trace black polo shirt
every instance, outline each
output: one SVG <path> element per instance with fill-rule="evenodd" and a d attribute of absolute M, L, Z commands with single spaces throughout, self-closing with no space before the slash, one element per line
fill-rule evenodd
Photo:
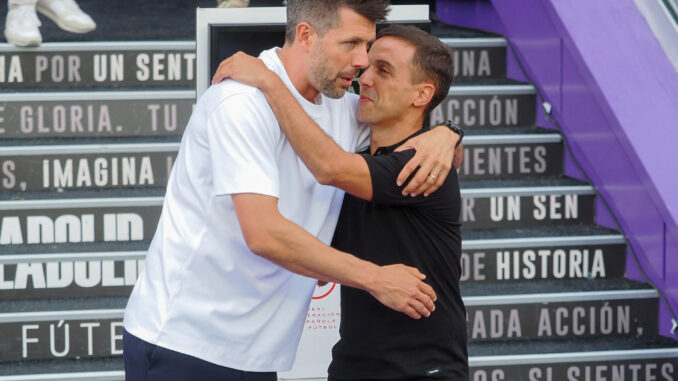
<path fill-rule="evenodd" d="M 368 151 L 361 152 L 368 165 L 373 185 L 373 200 L 369 202 L 346 193 L 332 246 L 379 265 L 402 263 L 416 268 L 427 276 L 426 282 L 430 284 L 438 296 L 435 310 L 430 317 L 416 320 L 384 306 L 367 292 L 349 287 L 341 287 L 341 309 L 340 340 L 333 348 L 333 360 L 329 368 L 330 379 L 343 380 L 411 380 L 415 379 L 468 380 L 466 314 L 459 290 L 461 245 L 460 220 L 461 200 L 457 174 L 452 170 L 441 188 L 427 197 L 401 196 L 402 188 L 396 185 L 397 176 L 404 166 L 414 156 L 414 150 L 392 152 L 406 140 L 395 145 L 380 148 L 371 156 Z M 409 137 L 425 132 L 421 130 Z"/>

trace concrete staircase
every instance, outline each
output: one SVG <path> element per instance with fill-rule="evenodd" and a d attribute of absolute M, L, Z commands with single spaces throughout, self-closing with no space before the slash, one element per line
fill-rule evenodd
<path fill-rule="evenodd" d="M 195 44 L 190 41 L 129 41 L 48 43 L 37 49 L 18 49 L 0 44 L 0 265 L 0 380 L 124 380 L 122 361 L 122 315 L 126 299 L 144 263 L 145 251 L 156 229 L 168 176 L 195 99 Z M 592 185 L 564 176 L 564 144 L 560 133 L 536 126 L 536 88 L 506 78 L 507 50 L 503 37 L 453 27 L 436 25 L 433 32 L 455 50 L 457 78 L 448 98 L 431 114 L 431 124 L 452 118 L 466 128 L 464 164 L 461 169 L 463 212 L 462 290 L 467 308 L 472 381 L 525 380 L 673 380 L 678 378 L 678 342 L 657 335 L 658 293 L 649 286 L 626 279 L 626 246 L 623 233 L 596 225 L 596 192 Z"/>

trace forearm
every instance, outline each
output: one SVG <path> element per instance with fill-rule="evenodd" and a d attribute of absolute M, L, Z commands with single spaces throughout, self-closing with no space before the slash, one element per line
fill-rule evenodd
<path fill-rule="evenodd" d="M 341 165 L 347 161 L 342 160 L 342 156 L 351 155 L 345 151 L 310 118 L 284 84 L 278 77 L 274 75 L 275 79 L 270 80 L 261 90 L 264 94 L 277 119 L 282 130 L 283 130 L 295 151 L 320 183 L 329 184 L 333 183 L 333 178 L 342 172 Z"/>
<path fill-rule="evenodd" d="M 370 291 L 372 287 L 378 266 L 370 262 L 362 260 L 350 254 L 339 251 L 326 245 L 297 225 L 288 220 L 275 222 L 267 226 L 267 240 L 257 249 L 257 254 L 295 273 L 309 277 L 337 283 Z"/>
<path fill-rule="evenodd" d="M 386 306 L 405 313 L 414 318 L 429 315 L 434 308 L 435 293 L 431 287 L 423 282 L 425 276 L 416 269 L 401 265 L 379 266 L 329 247 L 303 229 L 281 215 L 278 210 L 278 199 L 274 197 L 250 193 L 232 194 L 233 203 L 244 238 L 250 250 L 256 254 L 295 273 L 322 280 L 330 281 L 365 290 Z"/>

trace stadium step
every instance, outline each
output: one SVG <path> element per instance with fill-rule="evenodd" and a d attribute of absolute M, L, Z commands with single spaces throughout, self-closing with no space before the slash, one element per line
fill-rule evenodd
<path fill-rule="evenodd" d="M 657 329 L 657 317 L 643 312 L 658 309 L 658 295 L 655 290 L 644 288 L 642 284 L 630 284 L 622 280 L 614 282 L 607 281 L 607 286 L 602 290 L 596 290 L 599 286 L 590 285 L 595 290 L 587 290 L 586 281 L 563 282 L 549 287 L 535 287 L 535 282 L 525 282 L 521 284 L 501 285 L 502 293 L 497 296 L 497 288 L 484 285 L 479 287 L 467 284 L 462 287 L 462 293 L 467 313 L 467 325 L 469 342 L 486 341 L 499 342 L 507 340 L 546 340 L 550 339 L 606 337 L 638 337 L 655 334 Z M 485 295 L 468 296 L 481 292 Z"/>
<path fill-rule="evenodd" d="M 0 179 L 0 189 L 7 191 L 62 191 L 74 189 L 99 189 L 165 187 L 179 148 L 179 143 L 133 143 L 121 144 L 87 144 L 43 145 L 0 147 L 0 168 L 5 169 Z"/>
<path fill-rule="evenodd" d="M 462 201 L 462 219 L 463 229 L 500 228 L 521 228 L 581 224 L 593 224 L 595 191 L 590 185 L 584 185 L 575 180 L 564 178 L 553 179 L 511 180 L 485 180 L 460 182 Z"/>
<path fill-rule="evenodd" d="M 454 65 L 454 83 L 462 83 L 484 81 L 503 81 L 506 77 L 506 52 L 507 40 L 502 36 L 447 24 L 433 19 L 431 26 L 431 33 L 435 35 L 453 51 Z"/>
<path fill-rule="evenodd" d="M 4 364 L 0 363 L 0 381 L 77 381 L 124 381 L 123 361 L 122 358 L 116 357 L 117 358 L 85 359 L 67 359 L 35 361 L 24 361 Z"/>
<path fill-rule="evenodd" d="M 28 361 L 32 360 L 107 357 L 122 355 L 122 316 L 128 296 L 113 298 L 79 299 L 58 300 L 52 299 L 33 301 L 6 301 L 0 302 L 3 311 L 0 315 L 0 336 L 4 338 L 1 343 L 0 362 Z"/>
<path fill-rule="evenodd" d="M 107 192 L 89 191 L 73 191 L 64 193 L 61 199 L 47 198 L 39 192 L 12 193 L 13 200 L 0 202 L 0 245 L 19 245 L 23 244 L 109 242 L 149 239 L 154 233 L 161 209 L 164 188 L 147 188 L 142 190 L 126 189 L 119 190 L 116 197 L 107 197 Z M 496 181 L 487 180 L 466 182 L 462 183 L 462 220 L 466 229 L 532 227 L 566 224 L 593 224 L 594 189 L 590 186 L 580 184 L 574 180 L 564 178 L 551 180 L 533 181 L 520 180 L 513 182 L 508 181 L 508 186 L 499 187 Z"/>
<path fill-rule="evenodd" d="M 583 234 L 574 227 L 570 232 L 571 236 L 557 236 L 562 230 L 552 230 L 553 236 L 538 237 L 479 239 L 464 239 L 463 244 L 461 282 L 466 283 L 508 283 L 526 281 L 592 279 L 620 279 L 624 275 L 625 243 L 622 235 L 616 234 Z M 73 246 L 78 243 L 52 244 L 52 252 L 40 252 L 25 245 L 21 251 L 16 246 L 7 247 L 0 255 L 0 300 L 25 299 L 114 296 L 123 296 L 128 294 L 142 268 L 148 241 L 133 241 L 125 243 L 114 243 L 119 247 L 114 247 L 109 242 L 82 244 L 78 251 L 69 251 L 67 245 Z M 511 232 L 512 237 L 520 236 L 520 232 Z"/>
<path fill-rule="evenodd" d="M 451 87 L 448 96 L 431 113 L 430 121 L 431 127 L 450 119 L 467 129 L 513 126 L 534 126 L 536 119 L 536 90 L 532 84 L 511 83 L 504 84 L 484 85 L 473 84 L 465 85 L 455 85 Z"/>
<path fill-rule="evenodd" d="M 538 340 L 603 337 L 639 337 L 655 334 L 657 327 L 657 317 L 642 312 L 657 308 L 657 291 L 627 281 L 609 282 L 605 290 L 589 290 L 575 282 L 558 288 L 533 290 L 533 284 L 514 285 L 505 288 L 505 295 L 468 296 L 467 292 L 474 293 L 473 286 L 466 285 L 462 290 L 467 311 L 469 339 L 471 343 L 478 341 Z M 0 362 L 71 358 L 106 357 L 121 355 L 120 339 L 122 332 L 121 323 L 126 297 L 100 297 L 94 300 L 73 299 L 79 295 L 73 294 L 70 299 L 49 299 L 0 302 L 0 336 L 5 338 L 0 346 Z M 82 269 L 80 280 L 91 285 L 100 282 L 99 272 L 91 266 L 87 275 Z M 34 271 L 31 278 L 34 285 L 38 277 Z M 580 291 L 569 291 L 581 287 Z M 121 285 L 125 279 L 119 278 Z"/>
<path fill-rule="evenodd" d="M 468 38 L 460 37 L 442 37 L 439 39 L 453 50 L 454 66 L 454 79 L 455 83 L 463 83 L 484 80 L 486 81 L 491 80 L 499 81 L 506 78 L 506 49 L 507 43 L 504 37 L 472 37 Z"/>
<path fill-rule="evenodd" d="M 672 381 L 678 377 L 678 350 L 672 340 L 660 336 L 642 339 L 619 339 L 571 340 L 557 343 L 549 342 L 534 343 L 530 342 L 478 343 L 470 344 L 469 349 L 470 380 L 475 381 L 550 381 L 569 380 L 576 381 L 639 380 Z M 122 358 L 103 358 L 103 359 L 26 361 L 0 365 L 0 381 L 86 380 L 97 381 L 124 381 Z M 305 381 L 325 381 L 325 378 L 306 378 Z"/>
<path fill-rule="evenodd" d="M 50 199 L 29 199 L 0 201 L 0 245 L 73 244 L 87 245 L 92 242 L 116 242 L 139 241 L 152 238 L 160 215 L 163 198 L 164 189 L 156 189 L 157 196 L 141 195 L 134 196 L 135 191 L 127 190 L 131 197 L 102 197 L 94 191 L 89 193 L 71 192 L 64 193 L 72 198 Z"/>
<path fill-rule="evenodd" d="M 626 248 L 623 235 L 613 232 L 604 232 L 593 234 L 577 226 L 573 227 L 563 235 L 563 229 L 545 229 L 544 236 L 535 236 L 533 232 L 510 230 L 507 235 L 511 238 L 500 238 L 496 236 L 489 238 L 473 238 L 473 231 L 464 230 L 461 262 L 462 268 L 461 283 L 496 282 L 507 283 L 521 281 L 573 279 L 615 279 L 624 277 Z"/>
<path fill-rule="evenodd" d="M 88 137 L 168 136 L 180 136 L 191 113 L 196 93 L 190 90 L 96 91 L 83 92 L 42 92 L 0 93 L 0 135 L 8 139 Z M 430 123 L 435 126 L 450 118 L 467 129 L 486 128 L 532 126 L 535 122 L 536 95 L 533 85 L 517 84 L 500 85 L 463 85 L 453 86 L 448 97 L 431 114 Z"/>
<path fill-rule="evenodd" d="M 91 37 L 101 42 L 44 43 L 40 48 L 17 49 L 0 43 L 0 381 L 57 380 L 124 380 L 121 352 L 122 316 L 126 298 L 141 269 L 160 214 L 166 182 L 182 134 L 195 102 L 195 45 L 194 32 L 184 25 L 194 19 L 194 4 L 180 4 L 159 21 L 154 15 L 166 8 L 166 1 L 149 0 L 142 3 L 120 0 L 132 9 L 141 9 L 133 30 L 114 31 L 104 23 L 88 37 L 61 33 L 48 23 L 42 27 L 54 36 L 74 40 Z M 455 82 L 446 99 L 430 115 L 432 125 L 452 118 L 466 129 L 464 162 L 459 172 L 462 189 L 463 243 L 461 289 L 467 307 L 471 377 L 472 381 L 527 380 L 533 381 L 678 380 L 678 344 L 673 340 L 657 336 L 658 292 L 646 285 L 625 279 L 627 250 L 623 233 L 595 225 L 595 190 L 590 184 L 564 177 L 564 141 L 558 132 L 536 127 L 537 95 L 534 85 L 507 79 L 507 42 L 504 37 L 434 22 L 431 30 L 454 50 Z M 82 0 L 82 5 L 117 13 L 117 4 Z M 158 39 L 158 35 L 178 41 L 128 41 L 133 38 Z M 200 0 L 200 6 L 213 6 L 213 1 Z"/>
<path fill-rule="evenodd" d="M 0 87 L 4 93 L 8 91 L 47 89 L 52 91 L 61 90 L 90 89 L 137 89 L 141 87 L 162 89 L 195 88 L 196 64 L 195 42 L 191 41 L 125 41 L 121 42 L 58 42 L 46 43 L 34 48 L 17 48 L 8 44 L 0 44 Z"/>
<path fill-rule="evenodd" d="M 95 144 L 40 144 L 25 146 L 0 146 L 0 167 L 3 171 L 0 177 L 0 189 L 7 191 L 37 191 L 79 189 L 108 189 L 128 187 L 165 187 L 180 143 L 113 143 Z M 491 178 L 519 178 L 523 176 L 554 176 L 562 174 L 562 140 L 559 134 L 545 134 L 469 136 L 465 141 L 465 159 L 459 173 L 461 180 Z"/>
<path fill-rule="evenodd" d="M 459 171 L 459 180 L 467 180 L 489 178 L 495 179 L 502 178 L 515 179 L 528 176 L 555 176 L 563 174 L 563 148 L 561 135 L 554 133 L 544 133 L 540 134 L 507 134 L 485 135 L 470 135 L 464 138 L 464 154 L 462 164 Z"/>
<path fill-rule="evenodd" d="M 635 338 L 615 339 L 579 339 L 566 342 L 544 342 L 540 343 L 508 341 L 503 343 L 478 343 L 469 345 L 469 362 L 471 373 L 470 380 L 485 380 L 490 381 L 503 380 L 558 381 L 562 380 L 579 381 L 642 380 L 670 381 L 678 377 L 678 350 L 673 340 L 657 336 L 640 339 Z"/>
<path fill-rule="evenodd" d="M 147 250 L 137 250 L 135 251 L 111 251 L 39 253 L 31 254 L 0 254 L 0 300 L 20 300 L 54 298 L 89 298 L 113 296 L 128 296 L 143 268 Z"/>
<path fill-rule="evenodd" d="M 4 139 L 71 138 L 93 138 L 181 136 L 192 111 L 195 100 L 195 92 L 190 90 L 171 90 L 159 91 L 150 90 L 146 91 L 105 91 L 0 93 L 0 136 Z"/>

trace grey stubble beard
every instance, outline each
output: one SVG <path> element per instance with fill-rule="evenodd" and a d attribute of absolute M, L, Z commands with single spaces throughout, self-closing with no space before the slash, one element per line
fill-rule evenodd
<path fill-rule="evenodd" d="M 312 56 L 312 62 L 310 74 L 313 82 L 321 93 L 330 98 L 334 99 L 338 99 L 344 96 L 344 95 L 348 88 L 338 87 L 336 84 L 336 80 L 339 76 L 333 74 L 328 64 L 328 60 L 319 43 L 314 48 Z"/>

